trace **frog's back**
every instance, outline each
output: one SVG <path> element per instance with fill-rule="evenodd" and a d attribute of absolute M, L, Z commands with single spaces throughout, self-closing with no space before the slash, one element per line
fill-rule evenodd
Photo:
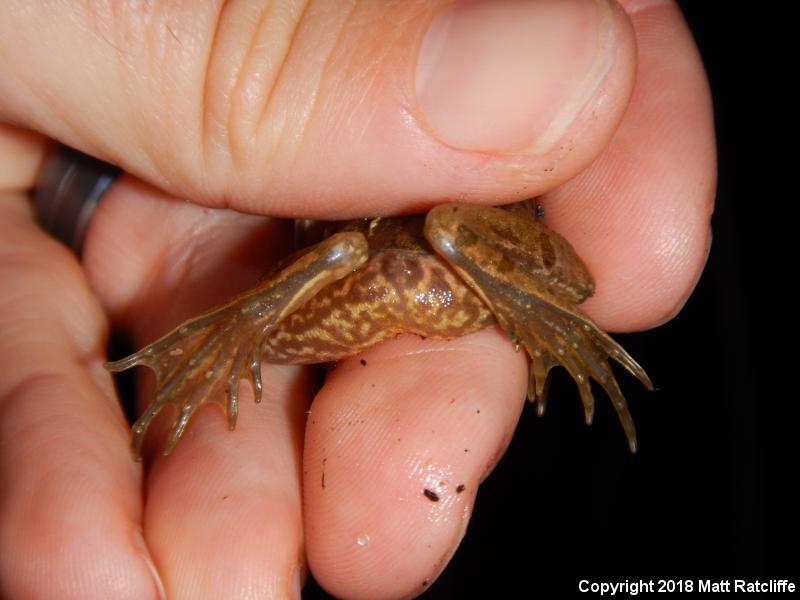
<path fill-rule="evenodd" d="M 480 298 L 433 250 L 423 235 L 424 217 L 410 216 L 353 221 L 346 224 L 340 229 L 362 232 L 368 240 L 370 251 L 368 261 L 356 271 L 323 289 L 302 307 L 278 324 L 267 339 L 264 348 L 264 358 L 270 362 L 305 364 L 339 360 L 401 333 L 412 333 L 427 337 L 452 338 L 476 331 L 495 322 L 492 313 Z"/>

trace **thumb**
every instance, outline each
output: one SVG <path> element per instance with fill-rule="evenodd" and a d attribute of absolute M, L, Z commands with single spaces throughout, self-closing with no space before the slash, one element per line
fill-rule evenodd
<path fill-rule="evenodd" d="M 289 1 L 182 3 L 30 3 L 17 0 L 0 5 L 0 119 L 33 129 L 116 164 L 176 195 L 206 204 L 285 216 L 344 217 L 424 208 L 442 197 L 509 201 L 534 196 L 575 175 L 599 153 L 619 123 L 632 87 L 635 45 L 626 15 L 610 0 L 551 0 L 452 2 L 345 3 Z"/>

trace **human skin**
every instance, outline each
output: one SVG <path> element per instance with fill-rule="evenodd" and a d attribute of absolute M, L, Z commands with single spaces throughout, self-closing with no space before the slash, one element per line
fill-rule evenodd
<path fill-rule="evenodd" d="M 548 224 L 570 240 L 596 279 L 598 293 L 582 306 L 601 327 L 614 331 L 645 330 L 673 317 L 687 299 L 706 261 L 715 182 L 714 140 L 707 83 L 691 38 L 673 2 L 653 0 L 612 4 L 579 2 L 577 8 L 538 9 L 564 40 L 611 39 L 609 55 L 598 57 L 552 47 L 557 63 L 526 65 L 530 49 L 502 43 L 522 16 L 503 21 L 504 2 L 494 3 L 497 21 L 481 13 L 455 15 L 453 21 L 489 23 L 482 43 L 499 48 L 487 80 L 469 81 L 474 64 L 458 64 L 468 45 L 455 33 L 451 55 L 424 36 L 447 2 L 356 4 L 352 11 L 334 3 L 272 4 L 281 15 L 258 20 L 260 4 L 154 6 L 148 15 L 66 5 L 40 10 L 11 1 L 0 8 L 0 231 L 0 528 L 0 595 L 11 598 L 151 598 L 272 597 L 297 593 L 306 569 L 337 597 L 412 597 L 445 566 L 465 531 L 478 484 L 503 454 L 525 401 L 526 359 L 494 328 L 448 342 L 401 337 L 339 364 L 317 394 L 310 373 L 301 368 L 264 366 L 265 400 L 256 407 L 243 386 L 237 430 L 231 434 L 218 410 L 202 409 L 170 458 L 159 456 L 159 432 L 152 432 L 144 463 L 130 459 L 129 433 L 104 362 L 109 326 L 125 332 L 138 348 L 184 319 L 245 288 L 288 249 L 292 235 L 286 223 L 262 216 L 337 218 L 424 210 L 446 198 L 493 204 L 540 196 Z M 26 196 L 50 138 L 122 165 L 126 172 L 102 200 L 79 261 L 35 225 Z M 444 478 L 465 484 L 464 492 L 434 506 L 418 493 L 422 484 Z M 492 85 L 491 72 L 529 73 L 526 68 L 558 72 L 553 88 L 539 72 L 519 90 Z M 467 86 L 496 113 L 486 115 L 442 85 Z M 450 78 L 432 76 L 430 62 L 416 62 L 425 42 L 431 62 L 448 63 Z M 581 97 L 578 114 L 566 122 L 557 109 Z M 601 73 L 598 86 L 585 93 L 586 73 Z"/>

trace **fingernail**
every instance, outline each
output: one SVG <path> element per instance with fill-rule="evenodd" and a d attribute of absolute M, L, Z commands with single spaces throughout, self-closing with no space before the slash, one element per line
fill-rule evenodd
<path fill-rule="evenodd" d="M 139 529 L 134 532 L 134 545 L 138 548 L 153 579 L 159 599 L 163 599 L 167 598 L 164 586 L 159 573 L 155 565 L 145 542 L 143 534 Z"/>
<path fill-rule="evenodd" d="M 481 0 L 454 3 L 434 18 L 422 43 L 416 69 L 417 100 L 427 127 L 443 143 L 464 150 L 511 152 L 542 154 L 554 147 L 594 95 L 613 64 L 615 46 L 611 6 L 604 0 Z"/>
<path fill-rule="evenodd" d="M 296 567 L 293 572 L 291 578 L 291 586 L 290 590 L 292 600 L 300 600 L 302 596 L 303 576 L 301 567 Z"/>

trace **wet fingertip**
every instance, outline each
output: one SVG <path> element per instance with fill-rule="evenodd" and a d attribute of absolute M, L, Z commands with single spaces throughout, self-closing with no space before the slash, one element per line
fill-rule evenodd
<path fill-rule="evenodd" d="M 335 596 L 380 597 L 390 584 L 396 596 L 415 596 L 423 592 L 446 566 L 464 536 L 471 515 L 477 484 L 498 461 L 510 438 L 523 405 L 527 377 L 524 358 L 507 343 L 501 333 L 492 329 L 447 342 L 410 336 L 395 339 L 341 364 L 317 397 L 306 431 L 304 460 L 306 537 L 310 562 L 317 582 Z M 495 381 L 494 373 L 505 373 Z M 414 553 L 403 550 L 414 546 Z"/>

